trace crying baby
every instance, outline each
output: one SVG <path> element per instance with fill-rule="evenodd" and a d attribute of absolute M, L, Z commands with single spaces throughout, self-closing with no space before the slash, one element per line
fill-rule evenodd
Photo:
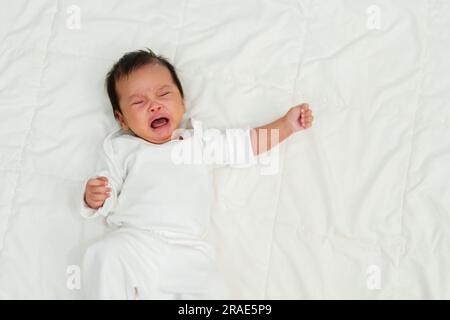
<path fill-rule="evenodd" d="M 309 128 L 314 119 L 307 103 L 290 108 L 284 116 L 262 127 L 230 129 L 225 132 L 213 130 L 206 133 L 198 129 L 199 124 L 186 116 L 183 88 L 173 65 L 166 59 L 147 49 L 125 54 L 112 68 L 106 78 L 107 91 L 115 117 L 120 125 L 120 129 L 108 135 L 102 145 L 103 149 L 95 171 L 86 181 L 81 213 L 86 218 L 103 216 L 111 228 L 104 237 L 88 247 L 83 258 L 83 287 L 87 299 L 230 299 L 227 287 L 215 264 L 214 249 L 206 240 L 212 204 L 214 198 L 212 172 L 214 168 L 223 166 L 240 167 L 255 162 L 255 157 L 271 149 L 295 132 Z M 188 161 L 190 157 L 180 156 L 180 150 L 221 150 L 214 153 L 213 161 Z M 233 157 L 234 153 L 244 157 Z"/>

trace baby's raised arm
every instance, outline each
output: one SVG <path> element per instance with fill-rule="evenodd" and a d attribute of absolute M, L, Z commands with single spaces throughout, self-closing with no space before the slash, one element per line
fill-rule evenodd
<path fill-rule="evenodd" d="M 103 206 L 105 201 L 111 194 L 112 188 L 108 187 L 108 181 L 107 177 L 102 176 L 100 177 L 92 178 L 87 181 L 85 189 L 84 198 L 85 203 L 92 209 L 97 209 Z"/>
<path fill-rule="evenodd" d="M 251 132 L 252 147 L 255 154 L 257 155 L 267 151 L 283 141 L 292 134 L 298 131 L 311 127 L 313 119 L 314 118 L 308 104 L 304 103 L 291 108 L 283 117 L 282 117 L 266 125 L 260 127 L 254 128 Z"/>

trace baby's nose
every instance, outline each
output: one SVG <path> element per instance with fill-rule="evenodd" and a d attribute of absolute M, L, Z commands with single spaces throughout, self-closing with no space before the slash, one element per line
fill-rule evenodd
<path fill-rule="evenodd" d="M 152 104 L 150 108 L 151 113 L 152 112 L 159 111 L 161 108 L 161 106 Z"/>

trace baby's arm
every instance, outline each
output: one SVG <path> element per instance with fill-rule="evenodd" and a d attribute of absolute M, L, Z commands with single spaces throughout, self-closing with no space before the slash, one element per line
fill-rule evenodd
<path fill-rule="evenodd" d="M 113 150 L 110 138 L 113 133 L 104 140 L 102 152 L 99 155 L 94 173 L 89 178 L 85 184 L 81 210 L 81 215 L 86 218 L 93 218 L 99 215 L 106 216 L 113 211 L 116 205 L 118 196 L 120 192 L 124 178 L 124 173 L 121 169 L 120 162 L 116 156 L 116 152 Z"/>
<path fill-rule="evenodd" d="M 255 128 L 251 132 L 251 139 L 253 151 L 257 155 L 267 151 L 283 141 L 295 132 L 311 127 L 313 118 L 311 111 L 308 104 L 304 103 L 291 108 L 283 117 L 282 117 L 266 125 Z"/>

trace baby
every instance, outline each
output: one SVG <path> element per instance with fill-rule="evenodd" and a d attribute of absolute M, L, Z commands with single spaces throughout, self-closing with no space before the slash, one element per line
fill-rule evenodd
<path fill-rule="evenodd" d="M 103 216 L 112 228 L 102 239 L 89 246 L 83 258 L 83 284 L 87 298 L 96 299 L 223 299 L 228 298 L 227 288 L 214 263 L 214 251 L 205 239 L 207 232 L 213 196 L 212 169 L 220 165 L 240 166 L 253 161 L 257 155 L 270 149 L 293 133 L 311 126 L 313 117 L 307 103 L 293 107 L 281 118 L 267 125 L 252 129 L 248 128 L 217 134 L 200 142 L 200 148 L 207 149 L 220 142 L 223 152 L 215 165 L 201 163 L 191 164 L 174 162 L 174 149 L 181 146 L 191 146 L 194 142 L 191 128 L 185 113 L 184 95 L 182 86 L 174 68 L 164 57 L 155 55 L 150 49 L 125 54 L 111 69 L 106 78 L 107 89 L 115 117 L 120 125 L 120 129 L 108 135 L 103 144 L 103 153 L 99 160 L 95 173 L 86 182 L 81 214 L 88 218 Z M 245 163 L 237 161 L 231 156 L 233 152 L 246 154 Z"/>

